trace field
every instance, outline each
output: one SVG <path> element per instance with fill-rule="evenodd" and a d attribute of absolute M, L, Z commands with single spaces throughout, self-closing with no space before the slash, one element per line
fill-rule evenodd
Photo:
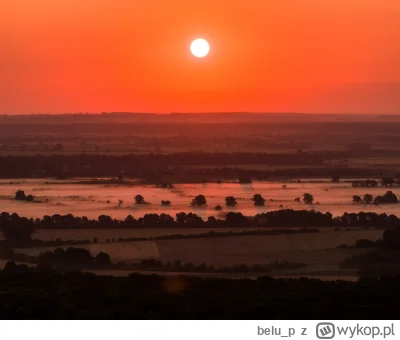
<path fill-rule="evenodd" d="M 383 195 L 387 190 L 391 190 L 399 197 L 400 187 L 395 187 L 391 189 L 379 187 L 373 188 L 352 188 L 350 178 L 334 184 L 328 179 L 303 179 L 283 182 L 273 181 L 256 181 L 251 184 L 241 184 L 229 182 L 219 184 L 215 183 L 193 184 L 177 184 L 171 189 L 157 187 L 153 185 L 143 185 L 136 183 L 129 186 L 117 185 L 79 184 L 82 179 L 63 180 L 45 179 L 20 179 L 18 180 L 0 180 L 0 204 L 2 211 L 15 212 L 22 216 L 38 218 L 47 215 L 72 213 L 76 216 L 86 216 L 90 218 L 96 218 L 101 214 L 109 215 L 114 218 L 123 219 L 130 214 L 137 218 L 149 213 L 165 213 L 174 216 L 179 212 L 193 212 L 205 219 L 209 216 L 223 217 L 227 211 L 239 211 L 248 216 L 253 216 L 259 213 L 280 209 L 314 209 L 324 212 L 330 212 L 335 216 L 348 212 L 372 211 L 382 213 L 400 215 L 400 204 L 373 205 L 353 204 L 352 199 L 353 195 L 364 196 L 367 192 L 374 196 Z M 19 189 L 24 190 L 26 194 L 33 194 L 40 203 L 14 200 L 15 192 Z M 189 204 L 196 194 L 204 194 L 207 200 L 207 207 L 201 208 L 194 208 Z M 314 196 L 315 202 L 312 206 L 294 202 L 295 197 L 301 197 L 307 192 Z M 250 199 L 256 193 L 261 194 L 266 200 L 265 207 L 255 207 Z M 230 208 L 225 206 L 225 196 L 235 196 L 238 203 L 236 207 Z M 149 204 L 135 205 L 133 199 L 136 194 L 141 194 Z M 172 204 L 166 207 L 160 204 L 160 200 L 170 200 Z M 222 211 L 215 211 L 214 208 L 218 203 L 223 207 Z M 119 199 L 123 201 L 121 207 L 117 206 Z"/>
<path fill-rule="evenodd" d="M 381 238 L 382 230 L 345 230 L 335 231 L 331 227 L 323 232 L 317 233 L 267 236 L 242 236 L 218 238 L 206 238 L 179 240 L 167 240 L 112 243 L 99 243 L 79 246 L 88 250 L 94 255 L 102 251 L 109 254 L 114 263 L 121 262 L 134 263 L 144 259 L 155 259 L 164 263 L 173 262 L 178 259 L 183 263 L 192 263 L 196 265 L 204 264 L 216 266 L 233 266 L 239 264 L 253 265 L 258 264 L 268 264 L 274 261 L 284 261 L 300 263 L 304 263 L 308 266 L 297 270 L 281 271 L 270 275 L 279 276 L 308 276 L 349 277 L 354 279 L 356 275 L 355 271 L 340 269 L 340 263 L 347 257 L 368 251 L 368 249 L 349 249 L 338 248 L 341 244 L 353 245 L 357 239 L 363 238 L 374 240 Z M 35 256 L 46 250 L 53 250 L 55 247 L 42 247 L 40 248 L 17 248 L 14 252 Z M 117 270 L 116 275 L 127 274 L 130 272 Z M 108 270 L 109 274 L 114 272 Z"/>

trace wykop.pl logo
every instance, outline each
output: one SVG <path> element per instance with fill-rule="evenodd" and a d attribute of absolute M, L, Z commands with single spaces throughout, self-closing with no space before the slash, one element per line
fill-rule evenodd
<path fill-rule="evenodd" d="M 316 334 L 317 338 L 322 339 L 333 339 L 335 336 L 335 328 L 334 324 L 330 323 L 318 323 L 316 327 Z"/>

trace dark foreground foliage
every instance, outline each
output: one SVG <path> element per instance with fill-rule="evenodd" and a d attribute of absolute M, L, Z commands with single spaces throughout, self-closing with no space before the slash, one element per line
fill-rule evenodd
<path fill-rule="evenodd" d="M 374 242 L 369 240 L 357 240 L 356 244 L 352 247 L 365 248 L 370 248 L 370 251 L 359 255 L 354 255 L 345 259 L 341 264 L 341 268 L 357 269 L 360 276 L 366 277 L 393 276 L 400 275 L 400 228 L 396 228 L 384 231 L 382 239 Z"/>
<path fill-rule="evenodd" d="M 342 281 L 328 282 L 312 279 L 273 279 L 265 276 L 254 280 L 205 279 L 192 277 L 168 277 L 133 274 L 128 277 L 97 276 L 90 274 L 72 272 L 65 274 L 56 273 L 51 268 L 44 266 L 34 269 L 9 263 L 0 273 L 0 292 L 1 296 L 0 319 L 395 319 L 399 317 L 398 307 L 400 303 L 398 288 L 400 284 L 400 277 L 389 279 L 361 279 L 356 283 Z"/>

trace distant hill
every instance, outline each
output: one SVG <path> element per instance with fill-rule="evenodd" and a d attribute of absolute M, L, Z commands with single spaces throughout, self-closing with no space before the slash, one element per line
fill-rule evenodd
<path fill-rule="evenodd" d="M 123 112 L 107 112 L 109 113 L 89 114 L 76 113 L 60 114 L 5 115 L 0 116 L 0 124 L 48 124 L 101 123 L 109 122 L 116 123 L 120 122 L 145 123 L 160 123 L 177 122 L 182 123 L 186 122 L 191 123 L 225 123 L 246 122 L 250 123 L 259 122 L 282 122 L 286 123 L 309 122 L 400 122 L 400 115 L 362 114 L 318 114 L 296 113 L 274 113 L 230 112 L 187 113 L 174 113 L 166 114 Z"/>

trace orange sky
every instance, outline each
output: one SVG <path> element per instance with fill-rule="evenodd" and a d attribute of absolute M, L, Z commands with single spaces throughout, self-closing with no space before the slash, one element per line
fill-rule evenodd
<path fill-rule="evenodd" d="M 349 112 L 400 113 L 400 0 L 204 0 L 200 1 L 174 0 L 0 0 L 0 113 L 40 113 L 122 111 L 159 112 L 249 111 Z M 198 37 L 206 38 L 212 47 L 209 56 L 198 60 L 190 54 L 189 48 L 191 41 Z"/>

